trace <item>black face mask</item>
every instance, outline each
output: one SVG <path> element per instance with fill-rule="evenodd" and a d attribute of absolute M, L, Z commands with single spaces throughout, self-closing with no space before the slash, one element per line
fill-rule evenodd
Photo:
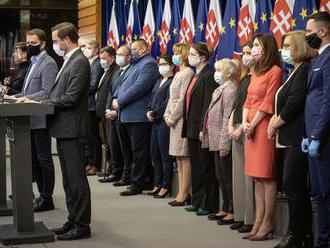
<path fill-rule="evenodd" d="M 41 50 L 40 51 L 41 44 L 34 46 L 31 45 L 27 46 L 27 52 L 29 57 L 36 56 L 39 54 L 40 54 Z"/>
<path fill-rule="evenodd" d="M 305 37 L 306 42 L 314 49 L 319 49 L 321 45 L 322 39 L 318 37 L 316 32 L 314 33 L 309 35 Z"/>

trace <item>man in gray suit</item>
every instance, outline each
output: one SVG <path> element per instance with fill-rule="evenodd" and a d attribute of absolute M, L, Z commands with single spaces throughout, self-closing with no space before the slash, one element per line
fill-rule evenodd
<path fill-rule="evenodd" d="M 64 63 L 57 76 L 54 85 L 50 91 L 49 97 L 42 102 L 55 105 L 55 114 L 48 117 L 48 122 L 51 136 L 55 137 L 57 141 L 57 148 L 62 172 L 63 186 L 66 198 L 67 207 L 69 214 L 66 223 L 60 228 L 53 230 L 57 236 L 58 240 L 73 240 L 86 238 L 90 237 L 91 206 L 90 189 L 84 167 L 83 150 L 79 140 L 86 137 L 88 130 L 88 100 L 90 77 L 90 64 L 78 46 L 78 33 L 76 28 L 72 23 L 65 22 L 59 24 L 52 28 L 53 49 L 59 55 L 64 57 Z"/>
<path fill-rule="evenodd" d="M 34 209 L 35 212 L 41 212 L 54 209 L 53 198 L 52 198 L 55 180 L 54 170 L 54 166 L 51 153 L 51 138 L 46 123 L 46 115 L 31 116 L 31 134 L 33 174 L 34 179 L 38 187 L 40 197 L 35 200 Z M 26 33 L 27 51 L 28 54 L 31 58 L 31 63 L 24 81 L 22 92 L 15 97 L 19 97 L 18 102 L 23 102 L 28 99 L 33 100 L 40 100 L 49 94 L 49 92 L 55 81 L 58 70 L 56 62 L 48 55 L 45 49 L 46 43 L 46 33 L 40 29 L 32 29 Z"/>

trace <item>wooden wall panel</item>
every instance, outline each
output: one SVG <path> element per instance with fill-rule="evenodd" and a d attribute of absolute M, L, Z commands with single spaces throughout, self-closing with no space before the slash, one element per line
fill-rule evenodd
<path fill-rule="evenodd" d="M 78 5 L 78 26 L 80 39 L 80 43 L 83 44 L 90 40 L 97 40 L 101 45 L 102 37 L 102 0 L 79 0 Z"/>

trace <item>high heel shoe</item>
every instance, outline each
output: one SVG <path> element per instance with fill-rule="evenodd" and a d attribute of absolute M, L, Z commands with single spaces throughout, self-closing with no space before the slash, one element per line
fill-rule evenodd
<path fill-rule="evenodd" d="M 273 229 L 270 229 L 269 231 L 262 235 L 258 235 L 258 234 L 255 235 L 248 239 L 251 241 L 260 241 L 269 240 L 273 239 Z"/>
<path fill-rule="evenodd" d="M 152 197 L 159 199 L 162 198 L 164 198 L 171 193 L 170 189 L 166 189 L 168 190 L 163 194 L 161 195 L 157 194 Z"/>
<path fill-rule="evenodd" d="M 148 192 L 147 195 L 154 196 L 158 194 L 160 192 L 161 188 L 160 186 L 159 188 L 158 188 L 151 192 Z"/>
<path fill-rule="evenodd" d="M 183 206 L 190 203 L 187 202 L 191 202 L 191 197 L 192 196 L 188 195 L 185 200 L 181 202 L 179 201 L 175 201 L 171 204 L 170 205 L 174 207 L 178 207 Z"/>
<path fill-rule="evenodd" d="M 251 232 L 247 234 L 242 237 L 242 239 L 249 239 L 256 235 L 258 233 L 256 232 Z"/>

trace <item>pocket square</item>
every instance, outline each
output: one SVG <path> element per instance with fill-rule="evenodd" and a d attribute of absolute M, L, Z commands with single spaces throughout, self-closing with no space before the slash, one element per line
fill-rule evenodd
<path fill-rule="evenodd" d="M 316 72 L 314 71 L 319 71 L 320 69 L 321 68 L 317 68 L 312 71 Z"/>

